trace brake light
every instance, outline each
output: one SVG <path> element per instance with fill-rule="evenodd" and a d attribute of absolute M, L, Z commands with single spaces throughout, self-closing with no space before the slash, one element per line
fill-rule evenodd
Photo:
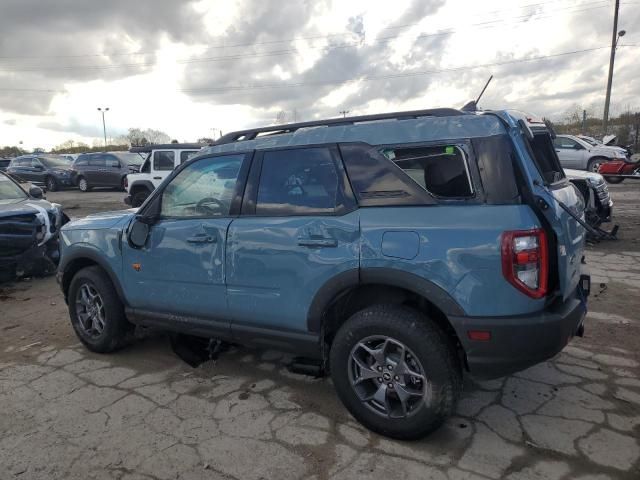
<path fill-rule="evenodd" d="M 544 297 L 548 291 L 548 272 L 549 258 L 546 232 L 542 229 L 520 231 L 508 231 L 503 233 L 501 249 L 502 257 L 502 267 L 504 278 L 516 288 L 530 297 L 537 299 Z"/>

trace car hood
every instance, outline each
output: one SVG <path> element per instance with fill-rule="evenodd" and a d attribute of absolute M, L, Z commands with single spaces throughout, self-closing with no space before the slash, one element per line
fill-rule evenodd
<path fill-rule="evenodd" d="M 592 147 L 589 151 L 593 154 L 597 154 L 605 156 L 613 156 L 614 153 L 618 154 L 618 156 L 625 156 L 626 152 L 625 150 L 619 147 L 600 145 L 601 146 Z"/>
<path fill-rule="evenodd" d="M 604 181 L 603 176 L 597 173 L 581 170 L 568 169 L 564 169 L 565 175 L 570 180 L 584 179 L 585 180 L 590 179 L 595 180 L 597 184 L 601 181 Z"/>
<path fill-rule="evenodd" d="M 80 219 L 75 220 L 67 224 L 63 228 L 63 230 L 94 229 L 101 229 L 112 228 L 121 222 L 124 223 L 137 212 L 137 208 L 132 208 L 132 209 L 104 212 L 89 215 Z"/>
<path fill-rule="evenodd" d="M 49 211 L 55 207 L 51 203 L 45 200 L 38 200 L 30 198 L 23 198 L 19 199 L 0 200 L 0 217 L 6 217 L 31 213 L 37 213 L 41 209 Z"/>

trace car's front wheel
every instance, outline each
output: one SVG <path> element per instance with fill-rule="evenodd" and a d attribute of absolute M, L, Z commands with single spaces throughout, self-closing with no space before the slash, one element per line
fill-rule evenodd
<path fill-rule="evenodd" d="M 399 439 L 418 439 L 436 430 L 454 410 L 461 390 L 461 371 L 454 350 L 443 332 L 425 316 L 413 309 L 397 305 L 375 305 L 357 313 L 341 326 L 331 346 L 330 361 L 331 374 L 339 397 L 353 416 L 368 428 L 380 434 Z"/>
<path fill-rule="evenodd" d="M 606 159 L 597 157 L 590 160 L 589 161 L 587 166 L 587 170 L 591 172 L 598 173 L 599 169 L 602 164 L 606 162 Z"/>
<path fill-rule="evenodd" d="M 50 176 L 46 178 L 45 183 L 45 184 L 47 191 L 55 192 L 58 188 L 58 184 L 55 178 L 51 176 Z"/>
<path fill-rule="evenodd" d="M 68 294 L 68 303 L 71 322 L 75 332 L 82 343 L 91 351 L 101 353 L 109 353 L 122 347 L 133 327 L 126 318 L 123 305 L 110 279 L 100 267 L 93 266 L 80 269 L 72 279 Z"/>

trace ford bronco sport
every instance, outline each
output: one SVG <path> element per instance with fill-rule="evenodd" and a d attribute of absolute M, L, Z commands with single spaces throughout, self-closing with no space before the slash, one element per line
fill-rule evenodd
<path fill-rule="evenodd" d="M 461 389 L 463 372 L 486 378 L 502 376 L 531 366 L 557 354 L 573 336 L 582 334 L 590 276 L 581 273 L 584 239 L 582 197 L 566 179 L 545 124 L 514 111 L 468 113 L 448 108 L 291 124 L 230 133 L 175 170 L 139 209 L 93 215 L 63 227 L 62 259 L 58 276 L 69 310 L 71 323 L 80 340 L 93 352 L 110 352 L 121 346 L 134 325 L 154 326 L 181 333 L 249 345 L 291 350 L 301 357 L 319 362 L 332 376 L 337 393 L 350 412 L 369 429 L 394 438 L 416 439 L 436 429 L 454 410 Z"/>

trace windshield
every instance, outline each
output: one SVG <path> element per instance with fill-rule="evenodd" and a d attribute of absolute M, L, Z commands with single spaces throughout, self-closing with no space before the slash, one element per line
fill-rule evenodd
<path fill-rule="evenodd" d="M 28 197 L 25 192 L 6 176 L 0 174 L 0 202 L 7 200 L 24 199 Z"/>
<path fill-rule="evenodd" d="M 62 157 L 46 156 L 39 156 L 38 158 L 42 164 L 50 168 L 68 168 L 71 166 L 71 162 L 66 158 Z"/>

